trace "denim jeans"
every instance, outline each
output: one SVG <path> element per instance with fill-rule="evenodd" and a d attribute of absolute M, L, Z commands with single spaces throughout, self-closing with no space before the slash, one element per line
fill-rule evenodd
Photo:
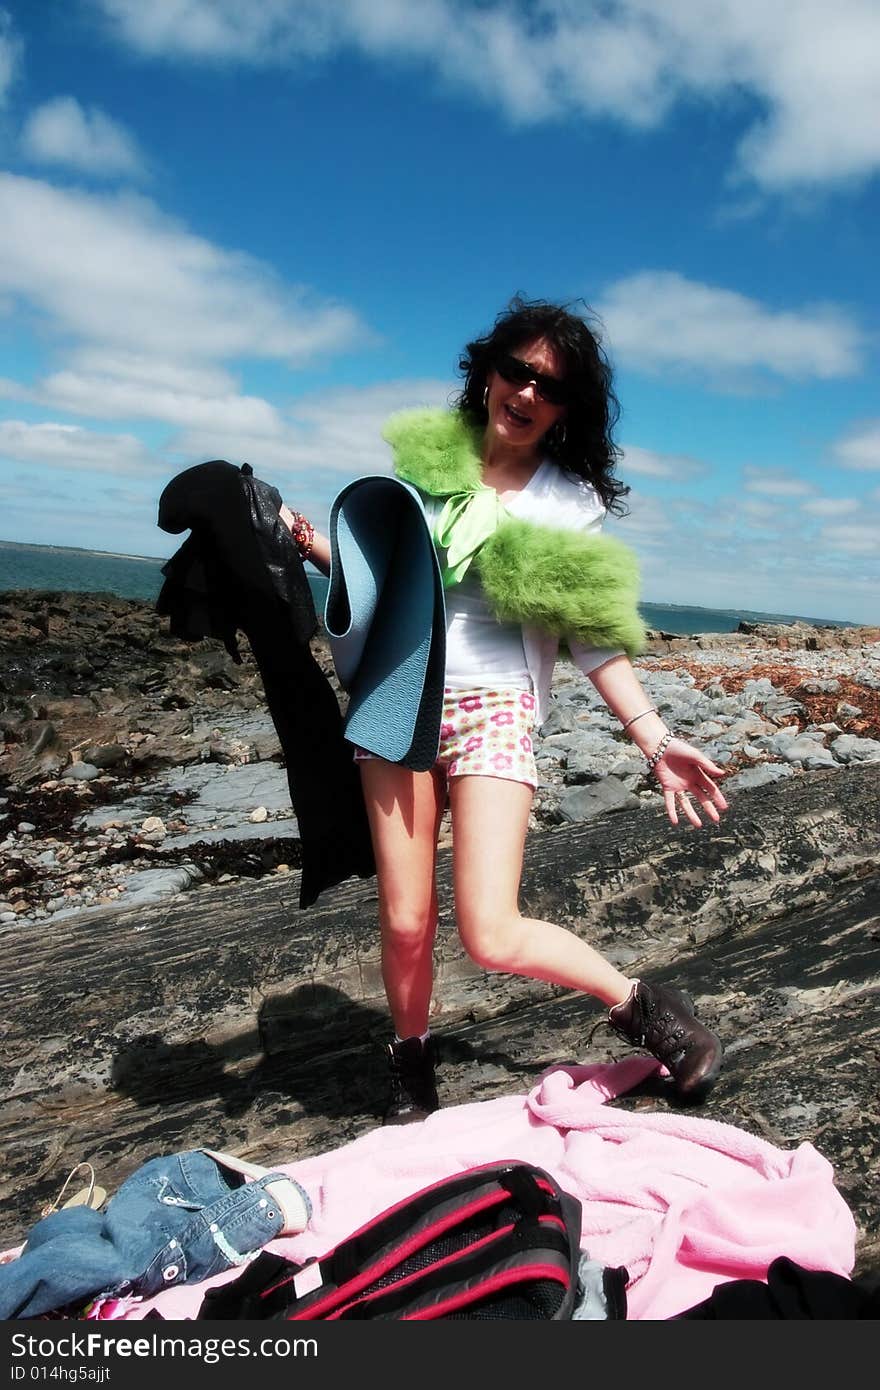
<path fill-rule="evenodd" d="M 121 1185 L 102 1213 L 81 1206 L 54 1211 L 34 1225 L 20 1258 L 0 1267 L 0 1318 L 30 1317 L 81 1305 L 101 1293 L 151 1295 L 174 1284 L 200 1281 L 244 1262 L 281 1232 L 284 1216 L 266 1190 L 267 1184 L 283 1175 L 276 1172 L 249 1183 L 198 1149 L 148 1161 Z"/>

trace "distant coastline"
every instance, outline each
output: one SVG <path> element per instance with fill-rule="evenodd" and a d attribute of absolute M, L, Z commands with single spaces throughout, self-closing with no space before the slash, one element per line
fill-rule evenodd
<path fill-rule="evenodd" d="M 792 623 L 802 623 L 817 627 L 853 627 L 866 625 L 851 620 L 819 618 L 800 615 L 769 613 L 757 610 L 712 608 L 701 610 L 753 622 Z M 670 603 L 646 602 L 641 606 L 656 610 L 668 611 L 672 613 L 683 612 L 701 611 L 700 606 Z"/>
<path fill-rule="evenodd" d="M 146 556 L 121 552 L 107 552 L 102 550 L 56 545 L 47 545 L 17 542 L 0 539 L 0 547 L 22 551 L 41 551 L 53 553 L 65 553 L 146 562 L 163 565 L 167 562 L 168 557 L 160 557 Z"/>
<path fill-rule="evenodd" d="M 89 592 L 102 593 L 128 599 L 155 601 L 161 587 L 163 559 L 157 557 L 133 556 L 75 547 L 33 545 L 0 540 L 0 594 L 13 590 Z"/>
<path fill-rule="evenodd" d="M 133 555 L 74 547 L 42 545 L 0 540 L 0 594 L 13 590 L 107 592 L 119 597 L 155 601 L 163 580 L 162 568 L 167 558 Z M 647 627 L 680 635 L 735 631 L 740 621 L 776 624 L 805 623 L 817 627 L 859 627 L 854 621 L 728 608 L 722 609 L 674 603 L 654 603 L 646 600 L 639 605 Z M 320 574 L 310 574 L 309 578 L 317 607 L 323 608 L 327 582 Z"/>

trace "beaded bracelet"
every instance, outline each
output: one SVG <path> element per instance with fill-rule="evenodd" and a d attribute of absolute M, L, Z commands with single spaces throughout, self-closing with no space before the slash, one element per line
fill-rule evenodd
<path fill-rule="evenodd" d="M 672 740 L 674 736 L 671 732 L 667 731 L 661 739 L 657 747 L 652 755 L 646 759 L 648 771 L 653 772 L 659 762 L 662 758 L 668 745 Z"/>
<path fill-rule="evenodd" d="M 292 512 L 293 523 L 291 527 L 291 534 L 298 549 L 301 559 L 304 563 L 310 556 L 314 545 L 315 531 L 314 527 L 302 513 Z"/>

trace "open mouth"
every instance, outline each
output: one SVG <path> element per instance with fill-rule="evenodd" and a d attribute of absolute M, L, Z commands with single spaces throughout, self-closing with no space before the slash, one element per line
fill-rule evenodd
<path fill-rule="evenodd" d="M 505 402 L 504 407 L 504 412 L 507 419 L 517 428 L 524 428 L 532 424 L 532 417 L 511 404 Z"/>

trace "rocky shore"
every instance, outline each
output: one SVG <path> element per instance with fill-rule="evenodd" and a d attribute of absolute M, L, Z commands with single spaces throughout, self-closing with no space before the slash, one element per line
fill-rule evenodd
<path fill-rule="evenodd" d="M 104 595 L 22 591 L 0 595 L 0 930 L 18 930 L 73 914 L 153 902 L 214 883 L 287 874 L 299 867 L 299 846 L 279 744 L 263 701 L 260 678 L 244 641 L 241 666 L 215 641 L 187 644 L 172 638 L 151 604 Z M 727 768 L 726 792 L 880 759 L 880 629 L 741 624 L 740 632 L 683 638 L 654 631 L 638 665 L 645 688 L 671 727 Z M 532 826 L 540 830 L 658 803 L 658 791 L 645 775 L 643 761 L 584 677 L 564 660 L 556 668 L 553 707 L 536 746 L 541 781 Z M 332 664 L 323 640 L 315 638 L 314 651 L 332 680 Z"/>
<path fill-rule="evenodd" d="M 87 1158 L 109 1192 L 151 1156 L 208 1143 L 266 1164 L 320 1153 L 370 1130 L 382 1111 L 388 1019 L 381 978 L 375 880 L 351 880 L 298 911 L 297 840 L 278 746 L 265 714 L 258 676 L 246 651 L 239 667 L 213 642 L 189 647 L 170 638 L 149 605 L 96 596 L 26 593 L 0 598 L 0 799 L 0 969 L 8 999 L 0 1061 L 0 1246 L 18 1242 L 76 1162 Z M 880 1041 L 880 776 L 880 630 L 769 627 L 687 639 L 656 633 L 639 664 L 646 687 L 670 724 L 729 768 L 730 812 L 699 834 L 672 829 L 638 759 L 573 667 L 559 663 L 554 704 L 538 748 L 542 782 L 524 864 L 523 907 L 576 931 L 627 972 L 686 988 L 725 1046 L 725 1069 L 699 1114 L 749 1131 L 788 1151 L 809 1142 L 828 1160 L 857 1226 L 856 1274 L 880 1271 L 880 1165 L 876 1078 Z M 485 974 L 464 954 L 455 926 L 450 853 L 440 851 L 433 1018 L 441 1044 L 443 1106 L 527 1091 L 546 1067 L 626 1055 L 594 1000 L 526 978 Z M 614 1102 L 625 1109 L 651 1111 L 674 1104 L 661 1081 L 648 1082 Z"/>

